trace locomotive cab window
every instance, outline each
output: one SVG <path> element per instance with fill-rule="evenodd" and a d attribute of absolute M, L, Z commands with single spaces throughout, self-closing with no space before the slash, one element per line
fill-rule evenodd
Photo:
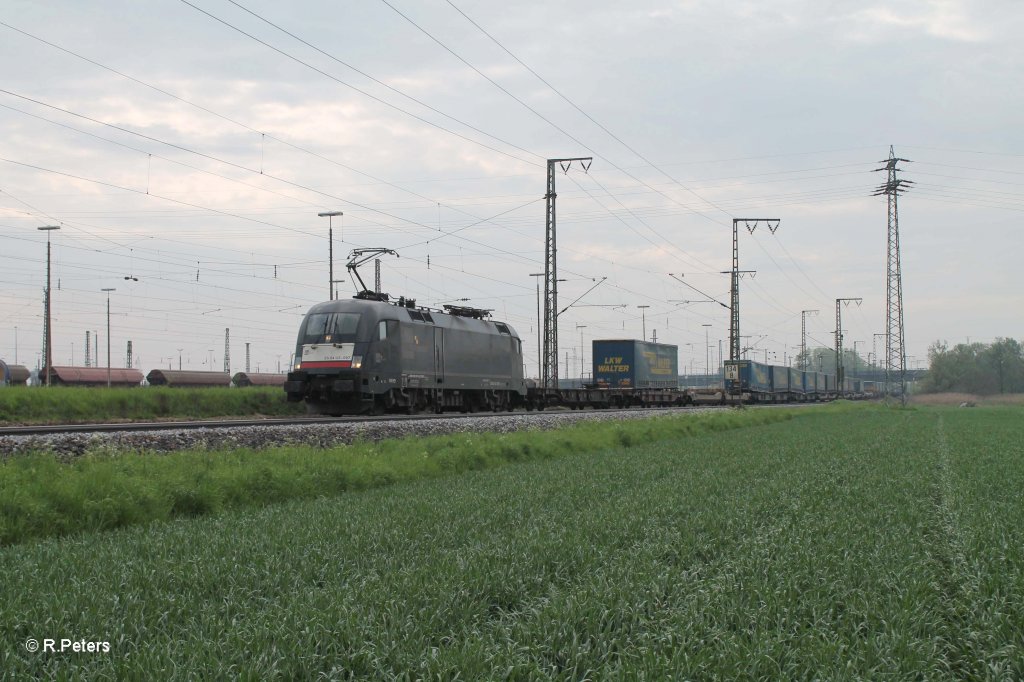
<path fill-rule="evenodd" d="M 303 344 L 332 343 L 355 343 L 360 314 L 356 313 L 316 313 L 308 317 L 303 340 Z"/>
<path fill-rule="evenodd" d="M 378 340 L 384 341 L 390 338 L 395 339 L 398 333 L 398 320 L 381 320 L 378 325 Z"/>

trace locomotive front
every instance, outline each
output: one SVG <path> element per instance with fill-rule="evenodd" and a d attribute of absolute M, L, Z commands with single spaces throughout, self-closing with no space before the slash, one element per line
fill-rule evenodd
<path fill-rule="evenodd" d="M 318 304 L 309 311 L 300 325 L 295 353 L 295 364 L 285 383 L 288 401 L 297 402 L 305 400 L 312 413 L 343 414 L 359 413 L 371 409 L 374 401 L 372 392 L 363 393 L 363 359 L 369 349 L 370 332 L 376 320 L 373 307 L 359 301 L 336 300 Z"/>

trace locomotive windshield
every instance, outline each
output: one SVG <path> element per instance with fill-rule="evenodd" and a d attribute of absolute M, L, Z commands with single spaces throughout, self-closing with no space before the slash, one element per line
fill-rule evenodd
<path fill-rule="evenodd" d="M 360 314 L 356 313 L 316 313 L 308 317 L 302 343 L 307 344 L 332 343 L 352 343 L 356 342 L 356 336 Z"/>

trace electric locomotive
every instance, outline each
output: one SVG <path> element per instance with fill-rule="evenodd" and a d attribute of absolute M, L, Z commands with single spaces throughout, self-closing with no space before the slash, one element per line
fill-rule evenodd
<path fill-rule="evenodd" d="M 334 415 L 456 410 L 467 412 L 508 410 L 525 403 L 527 388 L 524 380 L 521 341 L 514 329 L 505 323 L 490 320 L 489 310 L 445 305 L 443 312 L 416 306 L 414 300 L 387 301 L 387 296 L 365 291 L 351 299 L 326 301 L 311 308 L 301 323 L 296 344 L 294 366 L 285 383 L 288 401 L 305 401 L 309 413 Z"/>

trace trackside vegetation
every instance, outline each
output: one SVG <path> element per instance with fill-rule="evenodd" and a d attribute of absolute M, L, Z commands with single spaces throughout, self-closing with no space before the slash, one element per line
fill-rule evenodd
<path fill-rule="evenodd" d="M 185 451 L 168 454 L 95 452 L 64 463 L 46 452 L 8 458 L 0 464 L 0 546 L 33 538 L 107 529 L 181 517 L 194 517 L 230 509 L 257 507 L 298 498 L 312 498 L 525 461 L 670 439 L 682 436 L 751 426 L 792 418 L 793 410 L 747 410 L 612 422 L 585 423 L 554 431 L 529 431 L 507 434 L 476 433 L 365 442 L 325 449 L 307 446 L 211 451 Z"/>
<path fill-rule="evenodd" d="M 50 424 L 148 420 L 165 418 L 188 419 L 225 417 L 290 416 L 304 413 L 303 403 L 287 403 L 284 391 L 279 387 L 251 387 L 242 389 L 214 387 L 197 389 L 160 387 L 118 388 L 52 386 L 48 388 L 0 388 L 0 424 Z"/>
<path fill-rule="evenodd" d="M 1024 679 L 1024 463 L 1024 409 L 868 408 L 804 410 L 794 419 L 624 443 L 612 434 L 578 452 L 366 490 L 117 530 L 29 542 L 0 549 L 0 669 L 15 679 L 596 679 L 877 679 L 976 680 Z M 23 643 L 46 636 L 107 642 L 111 651 L 97 654 L 30 652 Z"/>

